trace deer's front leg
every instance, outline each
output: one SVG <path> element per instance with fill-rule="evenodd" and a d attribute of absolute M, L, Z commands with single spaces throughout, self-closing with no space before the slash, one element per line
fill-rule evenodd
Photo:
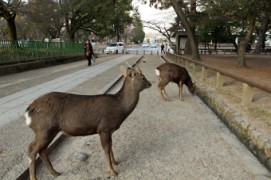
<path fill-rule="evenodd" d="M 183 100 L 182 94 L 183 88 L 183 83 L 181 82 L 180 81 L 178 85 L 179 89 L 179 96 L 180 100 L 184 101 Z"/>
<path fill-rule="evenodd" d="M 105 133 L 101 132 L 103 133 L 99 133 L 102 146 L 104 150 L 107 163 L 108 169 L 108 173 L 109 171 L 110 176 L 116 176 L 118 175 L 116 171 L 113 168 L 111 158 L 111 154 L 113 158 L 113 152 L 111 152 L 112 148 L 112 138 L 110 133 Z"/>
<path fill-rule="evenodd" d="M 112 140 L 111 142 L 110 152 L 111 162 L 115 165 L 116 165 L 119 163 L 115 160 L 112 148 Z"/>

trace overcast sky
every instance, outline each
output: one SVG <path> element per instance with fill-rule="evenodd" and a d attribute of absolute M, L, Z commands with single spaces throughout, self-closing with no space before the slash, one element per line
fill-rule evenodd
<path fill-rule="evenodd" d="M 173 9 L 174 8 L 171 8 L 167 10 L 160 10 L 156 9 L 153 7 L 149 7 L 149 5 L 147 4 L 144 5 L 140 3 L 140 0 L 133 0 L 133 5 L 139 7 L 139 11 L 141 15 L 141 20 L 144 21 L 153 21 L 157 22 L 166 23 L 167 26 L 169 22 L 174 22 L 174 18 L 176 15 Z M 148 28 L 144 28 L 145 33 L 153 31 Z"/>

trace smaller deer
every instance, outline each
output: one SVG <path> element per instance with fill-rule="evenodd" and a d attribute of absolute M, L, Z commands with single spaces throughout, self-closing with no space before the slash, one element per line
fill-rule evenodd
<path fill-rule="evenodd" d="M 185 84 L 190 92 L 190 93 L 194 95 L 195 89 L 195 87 L 188 72 L 185 68 L 172 63 L 165 63 L 163 64 L 162 64 L 155 69 L 155 74 L 158 76 L 159 80 L 158 88 L 161 94 L 162 98 L 166 101 L 170 101 L 170 99 L 168 95 L 165 90 L 165 86 L 170 82 L 173 82 L 177 84 L 179 88 L 179 96 L 182 101 L 182 94 L 183 84 Z"/>
<path fill-rule="evenodd" d="M 40 97 L 31 103 L 27 109 L 25 114 L 26 120 L 26 124 L 35 132 L 35 139 L 30 144 L 28 148 L 29 161 L 30 165 L 29 170 L 30 176 L 30 180 L 36 180 L 35 160 L 38 153 L 39 153 L 41 159 L 52 175 L 56 176 L 60 174 L 53 167 L 47 155 L 47 148 L 57 134 L 61 131 L 65 134 L 73 136 L 81 136 L 99 134 L 101 143 L 105 153 L 108 169 L 110 176 L 115 176 L 118 174 L 114 169 L 112 164 L 117 164 L 112 151 L 112 133 L 117 130 L 123 122 L 132 112 L 135 108 L 138 102 L 140 92 L 152 85 L 144 76 L 139 68 L 133 68 L 129 67 L 127 70 L 123 65 L 120 69 L 125 78 L 122 87 L 116 94 L 96 95 L 80 95 L 57 92 L 48 93 Z"/>

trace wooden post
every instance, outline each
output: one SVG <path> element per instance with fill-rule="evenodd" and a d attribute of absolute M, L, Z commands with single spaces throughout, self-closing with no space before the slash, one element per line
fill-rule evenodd
<path fill-rule="evenodd" d="M 219 90 L 217 91 L 221 90 L 221 89 L 223 86 L 224 82 L 224 78 L 223 74 L 222 74 L 219 72 L 215 73 L 217 74 L 216 77 L 216 90 Z"/>
<path fill-rule="evenodd" d="M 253 94 L 253 87 L 245 83 L 243 83 L 243 87 L 242 102 L 242 106 L 245 106 L 251 103 L 252 102 Z"/>
<path fill-rule="evenodd" d="M 189 61 L 187 59 L 185 62 L 185 66 L 188 70 L 189 68 Z"/>
<path fill-rule="evenodd" d="M 205 81 L 207 77 L 207 73 L 208 71 L 206 67 L 202 66 L 202 73 L 201 77 L 202 81 Z"/>
<path fill-rule="evenodd" d="M 196 70 L 196 64 L 194 63 L 192 63 L 192 74 L 195 74 Z"/>
<path fill-rule="evenodd" d="M 182 60 L 179 56 L 178 58 L 178 63 L 181 67 L 182 63 Z"/>

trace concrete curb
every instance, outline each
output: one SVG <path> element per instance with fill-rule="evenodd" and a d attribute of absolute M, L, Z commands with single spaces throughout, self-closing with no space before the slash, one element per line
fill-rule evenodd
<path fill-rule="evenodd" d="M 271 170 L 271 138 L 264 134 L 258 129 L 257 129 L 250 124 L 250 121 L 237 112 L 232 109 L 222 100 L 221 100 L 209 91 L 207 87 L 203 85 L 199 82 L 197 82 L 196 87 L 196 93 L 202 100 L 223 122 L 239 139 L 259 160 L 270 172 Z M 164 57 L 166 61 L 170 60 L 168 58 Z"/>

